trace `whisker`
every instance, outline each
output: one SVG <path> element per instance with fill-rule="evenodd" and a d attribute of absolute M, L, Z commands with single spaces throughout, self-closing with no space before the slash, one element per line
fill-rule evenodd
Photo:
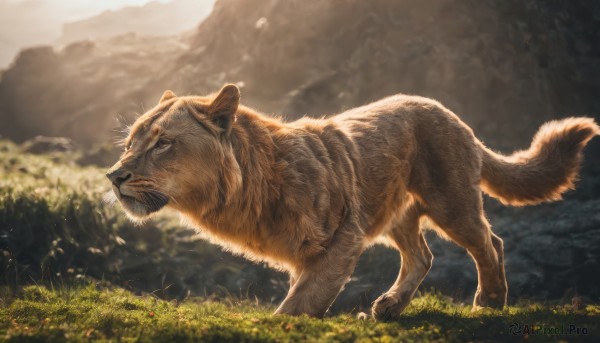
<path fill-rule="evenodd" d="M 169 197 L 163 193 L 159 191 L 155 190 L 150 190 L 146 189 L 145 191 L 141 192 L 141 196 L 146 204 L 155 209 L 159 209 L 163 207 L 169 201 Z"/>
<path fill-rule="evenodd" d="M 107 191 L 103 196 L 103 202 L 107 205 L 113 206 L 116 203 L 117 199 L 117 198 L 113 191 Z"/>

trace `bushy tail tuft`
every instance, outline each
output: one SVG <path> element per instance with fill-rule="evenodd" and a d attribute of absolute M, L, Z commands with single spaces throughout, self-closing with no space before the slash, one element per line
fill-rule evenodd
<path fill-rule="evenodd" d="M 569 189 L 573 189 L 582 160 L 582 151 L 588 141 L 596 135 L 600 135 L 600 127 L 590 118 L 580 117 L 551 121 L 543 125 L 537 132 L 529 149 L 516 152 L 509 156 L 504 156 L 491 151 L 482 144 L 483 156 L 482 178 L 481 185 L 484 191 L 504 203 L 517 206 L 537 204 L 542 202 L 560 200 L 562 194 Z"/>

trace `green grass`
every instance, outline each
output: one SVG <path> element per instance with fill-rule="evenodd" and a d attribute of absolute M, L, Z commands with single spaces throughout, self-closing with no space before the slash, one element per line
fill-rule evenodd
<path fill-rule="evenodd" d="M 533 304 L 499 311 L 485 310 L 471 313 L 469 306 L 454 303 L 439 294 L 429 294 L 415 299 L 399 322 L 385 323 L 358 319 L 348 314 L 321 319 L 272 315 L 272 308 L 245 301 L 215 301 L 193 298 L 180 302 L 168 302 L 149 295 L 137 296 L 120 288 L 100 289 L 92 285 L 52 290 L 38 286 L 26 286 L 18 297 L 0 296 L 0 338 L 9 342 L 34 341 L 86 341 L 90 339 L 104 341 L 134 341 L 138 342 L 171 341 L 246 342 L 250 341 L 297 342 L 309 341 L 328 342 L 465 341 L 513 341 L 518 340 L 541 341 L 577 340 L 596 341 L 600 338 L 600 306 L 587 306 L 584 310 L 574 311 L 568 306 L 549 307 Z M 587 329 L 588 335 L 552 335 L 548 334 L 512 335 L 509 329 L 512 323 L 535 325 L 542 327 L 567 327 L 570 323 Z"/>

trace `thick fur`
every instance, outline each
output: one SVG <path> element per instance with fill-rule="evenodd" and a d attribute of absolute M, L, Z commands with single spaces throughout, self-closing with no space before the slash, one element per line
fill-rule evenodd
<path fill-rule="evenodd" d="M 545 201 L 551 201 L 560 200 L 563 192 L 573 188 L 582 159 L 583 148 L 594 135 L 598 134 L 598 128 L 591 118 L 569 118 L 552 121 L 543 125 L 536 134 L 529 149 L 517 152 L 507 157 L 495 153 L 483 147 L 482 189 L 487 193 L 497 198 L 506 204 L 515 206 L 535 204 Z"/>
<path fill-rule="evenodd" d="M 474 137 L 472 130 L 450 111 L 434 100 L 415 96 L 397 95 L 324 119 L 303 119 L 289 123 L 268 117 L 239 104 L 239 89 L 227 84 L 218 94 L 204 97 L 178 97 L 167 90 L 158 105 L 136 121 L 126 141 L 127 149 L 108 175 L 126 211 L 134 218 L 144 218 L 166 205 L 180 212 L 191 224 L 207 234 L 215 242 L 255 260 L 265 261 L 290 273 L 290 291 L 276 313 L 323 315 L 349 278 L 361 253 L 374 242 L 384 242 L 398 249 L 402 257 L 400 273 L 394 285 L 373 304 L 373 315 L 379 319 L 395 319 L 407 305 L 431 266 L 433 257 L 424 238 L 420 223 L 425 218 L 434 223 L 442 234 L 468 250 L 477 265 L 479 282 L 473 306 L 503 307 L 506 303 L 507 284 L 504 273 L 502 240 L 492 233 L 483 213 L 481 189 L 509 204 L 523 205 L 559 199 L 561 193 L 572 187 L 581 159 L 581 150 L 593 136 L 600 133 L 598 126 L 589 118 L 572 118 L 543 125 L 529 150 L 505 157 L 492 152 Z"/>

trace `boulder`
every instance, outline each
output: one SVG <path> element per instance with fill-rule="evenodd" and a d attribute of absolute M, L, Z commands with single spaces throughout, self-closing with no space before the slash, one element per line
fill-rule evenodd
<path fill-rule="evenodd" d="M 28 153 L 37 154 L 46 154 L 56 152 L 71 152 L 77 149 L 76 145 L 72 139 L 64 137 L 55 137 L 37 136 L 33 138 L 24 142 L 21 146 L 23 151 Z"/>

